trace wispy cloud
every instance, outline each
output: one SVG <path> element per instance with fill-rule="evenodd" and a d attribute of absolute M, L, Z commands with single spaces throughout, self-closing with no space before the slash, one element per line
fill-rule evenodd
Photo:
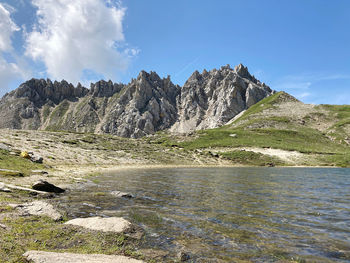
<path fill-rule="evenodd" d="M 319 88 L 323 83 L 329 81 L 346 81 L 350 80 L 350 75 L 344 74 L 336 74 L 310 73 L 308 74 L 294 75 L 290 75 L 283 77 L 279 79 L 273 83 L 272 88 L 278 91 L 285 91 L 291 94 L 297 98 L 301 100 L 308 100 L 310 103 L 310 100 L 321 100 L 320 97 L 321 96 Z M 344 99 L 331 98 L 335 101 L 331 103 L 337 103 L 340 101 L 344 101 Z M 344 98 L 344 96 L 341 97 Z"/>
<path fill-rule="evenodd" d="M 198 57 L 196 58 L 187 64 L 180 70 L 175 74 L 175 77 L 177 77 L 184 73 L 186 71 L 198 61 L 200 57 Z"/>

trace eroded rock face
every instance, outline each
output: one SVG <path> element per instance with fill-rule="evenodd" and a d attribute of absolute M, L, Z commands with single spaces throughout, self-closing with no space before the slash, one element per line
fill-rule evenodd
<path fill-rule="evenodd" d="M 21 129 L 39 129 L 43 124 L 40 110 L 45 105 L 52 107 L 59 104 L 64 100 L 75 101 L 84 96 L 90 91 L 79 84 L 75 87 L 64 80 L 60 82 L 41 79 L 32 79 L 22 84 L 15 90 L 5 95 L 0 101 L 0 128 Z"/>
<path fill-rule="evenodd" d="M 161 78 L 154 72 L 147 73 L 143 71 L 127 85 L 108 82 L 102 80 L 91 85 L 90 89 L 85 88 L 79 84 L 75 87 L 65 81 L 58 82 L 56 81 L 32 79 L 24 83 L 17 89 L 5 95 L 0 101 L 0 128 L 23 129 L 59 130 L 79 132 L 108 133 L 124 137 L 138 138 L 161 130 L 170 129 L 174 132 L 185 133 L 200 129 L 214 128 L 225 124 L 240 112 L 273 93 L 270 88 L 250 75 L 247 68 L 239 64 L 235 69 L 225 66 L 218 70 L 204 71 L 200 73 L 196 70 L 182 87 L 175 85 L 171 82 L 170 77 Z"/>
<path fill-rule="evenodd" d="M 176 98 L 179 93 L 180 89 L 171 82 L 169 77 L 165 79 L 161 79 L 155 72 L 147 73 L 143 70 L 139 75 L 137 79 L 132 81 L 128 86 L 124 93 L 120 97 L 117 104 L 108 112 L 104 123 L 101 128 L 102 132 L 115 134 L 119 136 L 136 138 L 144 136 L 148 134 L 152 134 L 157 131 L 170 128 L 177 118 Z"/>
<path fill-rule="evenodd" d="M 219 70 L 214 69 L 208 73 L 205 69 L 201 74 L 197 71 L 193 73 L 191 77 L 186 82 L 181 90 L 181 94 L 177 99 L 178 113 L 179 117 L 176 123 L 170 130 L 174 132 L 185 133 L 200 129 L 215 128 L 225 124 L 238 114 L 264 98 L 271 95 L 273 92 L 270 88 L 250 75 L 247 68 L 240 64 L 232 70 L 229 65 L 223 67 Z"/>

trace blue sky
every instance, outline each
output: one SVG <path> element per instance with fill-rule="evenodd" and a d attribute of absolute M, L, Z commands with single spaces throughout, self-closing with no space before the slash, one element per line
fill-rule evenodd
<path fill-rule="evenodd" d="M 142 1 L 126 0 L 113 2 L 113 0 L 27 0 L 0 0 L 13 24 L 10 31 L 11 49 L 8 42 L 2 50 L 0 45 L 0 82 L 6 83 L 6 87 L 0 87 L 0 94 L 16 87 L 24 80 L 31 77 L 48 77 L 59 80 L 65 78 L 74 83 L 80 81 L 85 85 L 100 78 L 109 78 L 118 82 L 129 82 L 131 78 L 136 77 L 140 70 L 155 71 L 162 77 L 169 75 L 174 83 L 182 85 L 194 70 L 213 69 L 229 63 L 232 67 L 241 62 L 248 67 L 251 73 L 274 89 L 286 91 L 307 103 L 350 104 L 350 6 L 350 1 L 344 0 L 295 0 L 291 1 L 269 0 L 220 0 L 216 1 L 184 0 L 171 1 L 157 0 Z M 0 19 L 4 20 L 8 16 L 2 15 Z M 4 24 L 9 27 L 11 23 Z"/>

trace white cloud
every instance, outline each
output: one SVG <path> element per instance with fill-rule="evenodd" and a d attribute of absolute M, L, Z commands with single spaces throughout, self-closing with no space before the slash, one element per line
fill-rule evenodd
<path fill-rule="evenodd" d="M 119 4 L 111 1 L 99 0 L 32 0 L 32 4 L 37 8 L 38 23 L 26 37 L 26 55 L 45 64 L 49 76 L 56 79 L 65 79 L 71 82 L 75 83 L 81 79 L 84 70 L 89 70 L 108 78 L 115 79 L 118 72 L 126 70 L 130 56 L 123 51 L 118 44 L 124 41 L 124 37 L 122 23 L 125 11 Z"/>
<path fill-rule="evenodd" d="M 12 20 L 10 16 L 11 11 L 13 11 L 12 7 L 8 5 L 5 6 L 4 4 L 0 3 L 0 33 L 1 31 L 0 38 L 0 51 L 7 52 L 9 52 L 13 50 L 11 38 L 13 33 L 20 30 L 20 29 Z"/>
<path fill-rule="evenodd" d="M 0 95 L 4 95 L 2 94 L 10 90 L 10 85 L 14 82 L 19 81 L 17 80 L 22 80 L 27 77 L 28 77 L 28 72 L 24 70 L 16 63 L 10 63 L 0 56 L 0 84 L 1 82 L 0 91 Z"/>
<path fill-rule="evenodd" d="M 7 4 L 0 3 L 0 59 L 0 84 L 1 82 L 0 91 L 0 96 L 4 93 L 9 90 L 12 83 L 23 79 L 28 76 L 27 71 L 22 68 L 19 64 L 24 65 L 21 60 L 14 54 L 14 50 L 11 38 L 14 32 L 21 30 L 13 21 L 10 14 L 16 10 L 14 8 Z M 13 61 L 11 62 L 5 59 L 4 54 L 6 53 L 9 57 L 11 57 Z M 20 61 L 20 63 L 17 62 Z"/>

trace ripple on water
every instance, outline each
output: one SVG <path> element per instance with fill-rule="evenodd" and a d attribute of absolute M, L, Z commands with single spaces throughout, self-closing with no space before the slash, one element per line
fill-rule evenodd
<path fill-rule="evenodd" d="M 146 232 L 146 241 L 144 246 L 156 247 L 170 251 L 169 258 L 173 257 L 176 250 L 183 248 L 192 253 L 194 261 L 202 262 L 206 259 L 215 261 L 228 262 L 243 260 L 250 262 L 305 261 L 322 262 L 350 262 L 350 196 L 349 192 L 350 180 L 350 169 L 290 168 L 179 168 L 175 169 L 134 169 L 112 172 L 99 177 L 96 184 L 90 183 L 84 184 L 58 201 L 66 208 L 71 217 L 100 215 L 105 216 L 123 216 L 143 227 Z M 137 197 L 133 199 L 116 198 L 108 193 L 116 190 L 133 193 Z"/>

